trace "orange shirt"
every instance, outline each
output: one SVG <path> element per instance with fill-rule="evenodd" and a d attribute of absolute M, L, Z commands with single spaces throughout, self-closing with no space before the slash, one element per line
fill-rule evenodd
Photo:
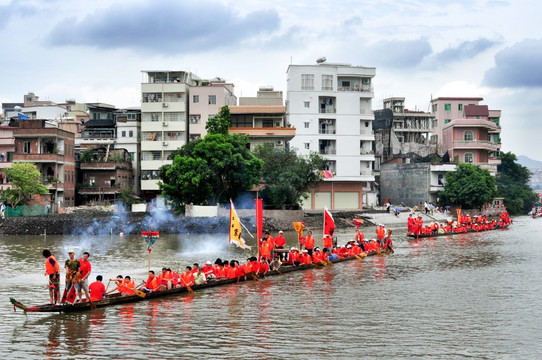
<path fill-rule="evenodd" d="M 51 275 L 54 274 L 59 273 L 60 269 L 59 264 L 55 257 L 52 254 L 51 256 L 47 258 L 45 262 L 46 272 L 47 275 Z"/>
<path fill-rule="evenodd" d="M 148 277 L 147 282 L 146 280 L 145 287 L 148 289 L 154 291 L 159 291 L 160 287 L 159 284 L 158 279 L 156 276 L 151 279 L 151 277 Z"/>
<path fill-rule="evenodd" d="M 194 276 L 192 272 L 184 272 L 181 276 L 181 286 L 192 286 L 194 283 Z"/>
<path fill-rule="evenodd" d="M 315 242 L 314 238 L 310 235 L 308 235 L 305 239 L 305 248 L 308 249 L 313 249 L 314 247 Z"/>
<path fill-rule="evenodd" d="M 260 251 L 260 256 L 263 257 L 269 258 L 271 250 L 271 248 L 268 241 L 264 241 L 261 246 Z"/>
<path fill-rule="evenodd" d="M 323 240 L 323 247 L 326 248 L 331 248 L 333 245 L 333 239 L 329 236 L 325 236 Z"/>

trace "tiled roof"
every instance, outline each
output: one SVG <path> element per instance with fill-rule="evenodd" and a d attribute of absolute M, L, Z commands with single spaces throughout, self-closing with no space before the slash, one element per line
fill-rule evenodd
<path fill-rule="evenodd" d="M 489 112 L 488 107 L 487 105 L 466 105 L 464 108 L 465 112 L 465 116 L 489 116 Z"/>
<path fill-rule="evenodd" d="M 276 105 L 272 106 L 268 105 L 267 106 L 261 105 L 257 106 L 249 105 L 244 106 L 229 106 L 230 112 L 232 114 L 276 114 L 285 113 L 285 106 L 280 106 Z"/>

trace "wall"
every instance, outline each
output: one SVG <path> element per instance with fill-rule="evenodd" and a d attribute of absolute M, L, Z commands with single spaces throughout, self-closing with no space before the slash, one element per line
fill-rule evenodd
<path fill-rule="evenodd" d="M 396 205 L 403 204 L 407 206 L 414 206 L 430 200 L 429 194 L 430 180 L 430 163 L 423 163 L 421 164 L 395 164 L 391 165 L 385 164 L 381 165 L 380 198 L 385 200 L 388 196 L 392 205 Z"/>

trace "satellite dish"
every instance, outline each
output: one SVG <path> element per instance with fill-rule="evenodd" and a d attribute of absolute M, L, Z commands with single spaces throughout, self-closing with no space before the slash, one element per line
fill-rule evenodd
<path fill-rule="evenodd" d="M 315 61 L 319 64 L 323 63 L 327 60 L 326 57 L 321 57 L 319 58 Z"/>
<path fill-rule="evenodd" d="M 15 106 L 14 109 L 14 111 L 18 111 L 16 112 L 22 111 L 22 107 L 18 106 Z"/>

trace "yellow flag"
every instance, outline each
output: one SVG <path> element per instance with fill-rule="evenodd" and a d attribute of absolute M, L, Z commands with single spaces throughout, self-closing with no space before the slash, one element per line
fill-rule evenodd
<path fill-rule="evenodd" d="M 295 230 L 299 235 L 299 236 L 303 236 L 303 231 L 305 224 L 304 222 L 294 222 L 292 223 Z"/>
<path fill-rule="evenodd" d="M 246 249 L 250 249 L 251 247 L 247 245 L 244 240 L 241 236 L 241 224 L 239 219 L 234 208 L 233 204 L 230 199 L 230 220 L 229 239 L 230 243 L 233 243 L 239 247 Z"/>

